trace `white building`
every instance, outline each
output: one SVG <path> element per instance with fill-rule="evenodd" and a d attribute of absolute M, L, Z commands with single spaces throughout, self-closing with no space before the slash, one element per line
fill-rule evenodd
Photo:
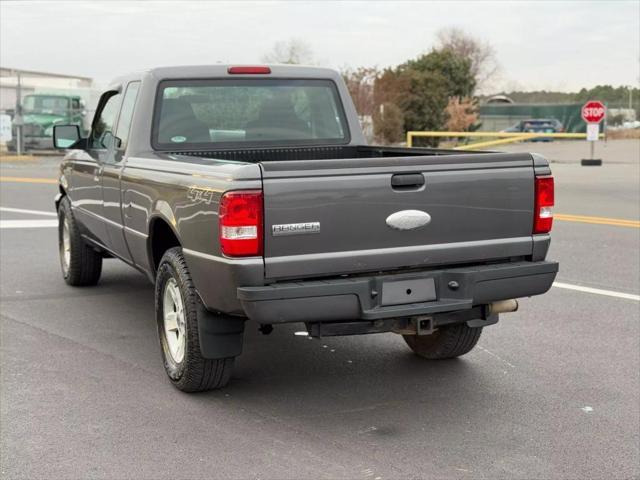
<path fill-rule="evenodd" d="M 15 109 L 18 85 L 20 83 L 21 95 L 23 96 L 30 93 L 44 93 L 63 92 L 68 93 L 80 91 L 88 91 L 93 89 L 93 79 L 86 77 L 9 68 L 0 67 L 0 111 L 11 111 Z"/>

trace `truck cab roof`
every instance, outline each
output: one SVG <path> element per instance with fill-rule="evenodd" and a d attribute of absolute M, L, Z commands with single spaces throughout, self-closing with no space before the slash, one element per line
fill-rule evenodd
<path fill-rule="evenodd" d="M 235 77 L 239 75 L 267 77 L 320 78 L 333 78 L 339 76 L 339 73 L 333 69 L 310 66 L 272 64 L 262 65 L 246 65 L 216 64 L 214 65 L 182 66 L 159 67 L 151 69 L 147 73 L 159 79 L 228 77 Z M 241 74 L 230 73 L 230 69 L 236 67 L 265 67 L 269 69 L 269 73 L 249 73 Z"/>
<path fill-rule="evenodd" d="M 131 81 L 139 81 L 147 76 L 156 80 L 212 78 L 237 77 L 277 78 L 330 79 L 335 80 L 341 76 L 336 70 L 313 66 L 290 65 L 274 64 L 254 65 L 232 64 L 216 64 L 212 65 L 193 65 L 158 67 L 143 71 L 133 72 L 116 78 L 110 83 L 112 89 Z M 241 74 L 229 73 L 229 69 L 237 67 L 265 67 L 269 69 L 269 73 L 261 73 Z"/>

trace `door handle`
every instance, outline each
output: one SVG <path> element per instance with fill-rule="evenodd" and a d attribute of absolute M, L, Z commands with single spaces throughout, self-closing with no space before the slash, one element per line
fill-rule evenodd
<path fill-rule="evenodd" d="M 391 185 L 393 189 L 400 190 L 405 190 L 416 189 L 422 187 L 425 183 L 425 179 L 423 173 L 413 173 L 411 174 L 396 174 L 392 175 L 391 181 Z"/>

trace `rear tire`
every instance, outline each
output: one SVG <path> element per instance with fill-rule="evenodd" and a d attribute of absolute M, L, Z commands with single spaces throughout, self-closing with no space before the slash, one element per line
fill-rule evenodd
<path fill-rule="evenodd" d="M 447 359 L 458 357 L 467 353 L 473 349 L 479 340 L 482 331 L 482 327 L 476 328 L 471 328 L 465 323 L 460 324 L 439 327 L 432 335 L 403 335 L 404 340 L 416 355 L 430 360 Z"/>
<path fill-rule="evenodd" d="M 185 392 L 200 392 L 224 387 L 230 380 L 234 363 L 234 356 L 218 359 L 210 359 L 203 357 L 200 347 L 198 324 L 208 312 L 205 310 L 194 286 L 180 247 L 175 247 L 166 251 L 160 262 L 156 276 L 155 303 L 158 331 L 165 370 L 170 380 L 175 387 Z"/>
<path fill-rule="evenodd" d="M 84 286 L 95 285 L 100 279 L 102 267 L 102 254 L 85 243 L 80 233 L 80 228 L 73 215 L 69 198 L 65 196 L 61 199 L 58 211 L 59 224 L 58 228 L 60 260 L 64 281 L 71 286 Z"/>

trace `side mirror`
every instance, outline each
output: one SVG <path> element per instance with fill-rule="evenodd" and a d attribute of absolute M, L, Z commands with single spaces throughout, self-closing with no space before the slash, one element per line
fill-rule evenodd
<path fill-rule="evenodd" d="M 54 125 L 53 130 L 53 144 L 56 149 L 66 149 L 70 148 L 81 139 L 80 129 L 78 125 Z"/>

